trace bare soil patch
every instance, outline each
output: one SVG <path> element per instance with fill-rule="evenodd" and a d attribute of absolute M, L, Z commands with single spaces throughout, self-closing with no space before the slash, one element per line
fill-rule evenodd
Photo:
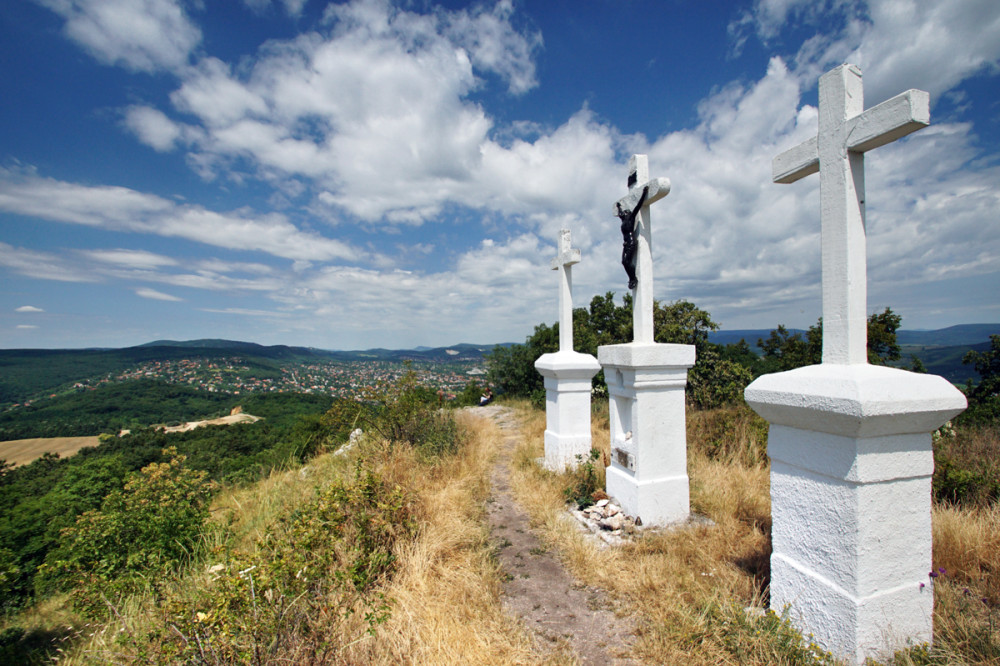
<path fill-rule="evenodd" d="M 203 426 L 220 425 L 232 425 L 240 423 L 254 423 L 262 418 L 241 412 L 237 414 L 232 414 L 227 416 L 213 419 L 189 422 L 177 426 L 163 427 L 164 432 L 186 432 Z"/>
<path fill-rule="evenodd" d="M 35 438 L 28 439 L 12 440 L 0 442 L 0 458 L 16 465 L 27 464 L 47 453 L 54 453 L 62 457 L 72 456 L 84 447 L 99 445 L 99 438 L 95 436 L 77 437 Z"/>
<path fill-rule="evenodd" d="M 522 436 L 511 409 L 494 406 L 473 409 L 494 419 L 507 434 L 491 477 L 493 493 L 487 508 L 487 516 L 501 565 L 506 575 L 503 591 L 505 604 L 536 635 L 536 647 L 543 653 L 566 653 L 570 660 L 582 664 L 635 664 L 627 655 L 634 637 L 632 623 L 626 618 L 617 617 L 611 610 L 610 600 L 603 590 L 581 584 L 567 571 L 554 552 L 547 548 L 530 527 L 528 514 L 514 501 L 510 487 L 509 472 L 513 450 Z"/>

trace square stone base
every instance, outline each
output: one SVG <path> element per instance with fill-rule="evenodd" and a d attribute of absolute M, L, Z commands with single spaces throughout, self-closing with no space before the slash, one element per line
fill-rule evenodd
<path fill-rule="evenodd" d="M 606 470 L 606 492 L 617 500 L 626 515 L 638 517 L 644 526 L 661 526 L 688 520 L 690 511 L 689 500 L 689 480 L 687 475 L 637 481 L 634 475 L 614 462 Z"/>
<path fill-rule="evenodd" d="M 545 455 L 542 463 L 545 468 L 558 473 L 562 473 L 568 469 L 575 469 L 588 458 L 592 447 L 592 440 L 589 433 L 585 434 L 562 435 L 547 429 L 544 434 L 544 447 Z"/>
<path fill-rule="evenodd" d="M 922 589 L 917 580 L 886 589 L 859 599 L 838 586 L 819 573 L 810 570 L 778 553 L 771 557 L 771 608 L 780 613 L 786 608 L 792 622 L 801 627 L 807 641 L 815 641 L 850 664 L 863 664 L 867 658 L 884 659 L 895 651 L 909 646 L 932 642 L 933 590 L 930 577 L 921 576 L 927 582 Z M 819 632 L 810 638 L 808 633 Z"/>

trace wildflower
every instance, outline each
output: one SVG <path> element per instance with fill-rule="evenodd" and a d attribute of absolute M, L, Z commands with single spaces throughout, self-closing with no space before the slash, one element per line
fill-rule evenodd
<path fill-rule="evenodd" d="M 928 575 L 932 578 L 936 578 L 939 576 L 938 572 L 934 571 L 930 571 Z"/>
<path fill-rule="evenodd" d="M 946 574 L 947 572 L 945 568 L 941 567 L 939 567 L 938 571 L 942 574 Z"/>
<path fill-rule="evenodd" d="M 919 585 L 920 590 L 921 589 L 925 588 L 925 585 L 922 581 Z"/>

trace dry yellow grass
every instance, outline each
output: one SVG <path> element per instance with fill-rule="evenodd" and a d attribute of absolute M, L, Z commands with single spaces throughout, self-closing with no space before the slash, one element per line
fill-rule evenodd
<path fill-rule="evenodd" d="M 948 505 L 935 506 L 933 512 L 934 548 L 934 566 L 946 569 L 944 578 L 964 587 L 972 587 L 980 598 L 985 596 L 994 605 L 1000 604 L 1000 504 L 989 507 L 963 509 Z"/>
<path fill-rule="evenodd" d="M 388 585 L 382 589 L 392 611 L 388 620 L 368 636 L 362 608 L 349 617 L 320 610 L 310 618 L 312 629 L 330 649 L 324 654 L 305 652 L 306 645 L 284 645 L 279 661 L 291 663 L 400 664 L 444 664 L 467 663 L 514 664 L 540 663 L 532 651 L 531 639 L 521 624 L 505 612 L 500 599 L 501 579 L 483 517 L 490 486 L 489 476 L 501 433 L 493 423 L 459 413 L 458 418 L 469 443 L 456 454 L 434 464 L 422 463 L 413 448 L 369 441 L 347 456 L 323 455 L 311 461 L 304 469 L 276 473 L 256 485 L 222 494 L 211 509 L 215 528 L 207 548 L 228 539 L 230 547 L 249 552 L 261 548 L 276 522 L 313 498 L 318 488 L 336 478 L 354 475 L 354 461 L 361 455 L 380 477 L 411 492 L 419 528 L 415 538 L 396 543 L 397 568 Z M 120 620 L 101 627 L 61 663 L 121 662 L 129 656 L 114 644 L 114 633 L 123 627 L 128 635 L 139 636 L 165 618 L 149 599 L 130 601 Z M 205 562 L 183 576 L 166 595 L 180 601 L 181 605 L 199 609 L 199 596 L 212 583 Z"/>
<path fill-rule="evenodd" d="M 609 590 L 615 612 L 632 617 L 638 630 L 632 656 L 645 663 L 724 664 L 803 664 L 802 649 L 768 617 L 759 619 L 744 608 L 765 607 L 770 555 L 769 471 L 761 447 L 759 424 L 740 412 L 693 413 L 688 423 L 692 507 L 716 524 L 648 534 L 629 545 L 614 549 L 599 546 L 566 517 L 563 490 L 570 480 L 542 469 L 534 461 L 543 454 L 544 412 L 517 405 L 524 438 L 513 455 L 511 489 L 546 542 L 581 582 Z M 391 617 L 368 636 L 361 611 L 346 619 L 332 612 L 310 618 L 331 648 L 327 654 L 286 653 L 298 663 L 433 664 L 474 663 L 504 664 L 543 663 L 523 626 L 504 611 L 500 598 L 501 578 L 484 521 L 484 505 L 490 491 L 489 475 L 503 435 L 495 424 L 460 415 L 469 444 L 456 455 L 434 464 L 423 463 L 411 448 L 370 442 L 348 456 L 318 456 L 305 469 L 276 473 L 260 484 L 221 495 L 213 508 L 216 542 L 238 543 L 240 549 L 254 550 L 276 522 L 314 496 L 319 485 L 353 474 L 355 457 L 364 456 L 382 478 L 409 490 L 419 527 L 415 537 L 396 543 L 397 570 L 382 591 L 390 601 Z M 1000 650 L 995 630 L 1000 553 L 1000 509 L 961 510 L 937 506 L 934 511 L 935 566 L 948 570 L 936 583 L 936 643 L 933 662 L 903 654 L 894 663 L 995 663 Z M 64 663 L 92 663 L 104 654 L 117 627 L 141 637 L 145 622 L 163 622 L 144 600 L 135 600 L 120 610 L 124 618 L 108 625 Z M 195 600 L 209 581 L 204 564 L 178 581 L 177 595 Z M 607 412 L 596 408 L 592 440 L 606 462 L 609 438 Z M 565 651 L 552 653 L 549 663 L 572 663 L 572 657 Z M 54 612 L 48 626 L 71 623 L 72 619 Z M 603 464 L 597 470 L 603 485 Z"/>
<path fill-rule="evenodd" d="M 488 541 L 489 534 L 484 521 L 485 503 L 490 491 L 489 475 L 502 435 L 495 424 L 459 414 L 463 426 L 469 434 L 469 444 L 445 466 L 437 466 L 425 478 L 416 483 L 421 502 L 419 538 L 400 547 L 398 572 L 384 593 L 394 600 L 392 616 L 371 641 L 361 642 L 350 651 L 350 659 L 359 663 L 402 664 L 499 664 L 538 663 L 531 650 L 531 640 L 521 624 L 505 612 L 500 601 L 500 573 Z M 399 474 L 421 474 L 422 470 L 399 459 Z"/>
<path fill-rule="evenodd" d="M 631 545 L 614 549 L 600 548 L 565 519 L 563 490 L 569 480 L 540 469 L 532 462 L 543 453 L 544 412 L 522 410 L 525 439 L 515 456 L 514 490 L 548 541 L 582 582 L 611 590 L 621 612 L 637 617 L 640 632 L 634 655 L 650 663 L 739 664 L 799 663 L 795 653 L 782 645 L 787 636 L 771 634 L 745 619 L 744 606 L 766 606 L 769 576 L 770 536 L 769 466 L 764 454 L 764 425 L 744 410 L 688 413 L 688 435 L 692 509 L 714 520 L 715 527 L 697 527 L 646 535 Z M 937 580 L 936 641 L 933 663 L 995 663 L 1000 650 L 996 634 L 998 583 L 1000 579 L 1000 507 L 972 510 L 936 506 L 933 516 L 935 565 L 949 572 Z M 593 443 L 607 462 L 609 445 L 606 410 L 595 408 Z M 929 663 L 901 654 L 896 664 Z"/>
<path fill-rule="evenodd" d="M 21 465 L 29 463 L 47 453 L 54 453 L 62 457 L 67 457 L 75 454 L 82 448 L 99 446 L 99 436 L 78 437 L 35 438 L 29 439 L 11 440 L 0 442 L 0 458 L 15 465 Z"/>
<path fill-rule="evenodd" d="M 734 599 L 740 607 L 758 603 L 770 553 L 766 469 L 756 468 L 734 475 L 728 465 L 693 455 L 691 465 L 693 503 L 717 523 L 714 527 L 693 527 L 670 532 L 648 533 L 631 545 L 612 549 L 600 547 L 565 517 L 564 478 L 538 468 L 532 461 L 543 454 L 544 413 L 520 411 L 525 438 L 515 454 L 512 484 L 515 494 L 568 567 L 584 583 L 610 590 L 618 602 L 617 612 L 630 614 L 638 620 L 639 634 L 633 655 L 651 663 L 674 663 L 703 664 L 736 663 L 733 656 L 705 631 L 704 610 L 711 605 Z M 593 443 L 607 461 L 609 442 L 606 412 L 598 411 L 594 420 Z M 742 656 L 740 663 L 775 663 L 773 654 L 763 651 L 759 660 L 752 654 Z"/>

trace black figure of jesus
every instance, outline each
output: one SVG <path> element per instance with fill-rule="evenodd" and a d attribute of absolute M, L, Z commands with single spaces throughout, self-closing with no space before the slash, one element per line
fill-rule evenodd
<path fill-rule="evenodd" d="M 637 287 L 636 266 L 637 234 L 638 230 L 635 222 L 637 214 L 642 207 L 648 193 L 649 186 L 645 186 L 636 207 L 630 211 L 622 209 L 620 203 L 616 204 L 617 214 L 621 221 L 621 230 L 623 238 L 622 264 L 629 278 L 628 289 L 633 290 Z"/>

